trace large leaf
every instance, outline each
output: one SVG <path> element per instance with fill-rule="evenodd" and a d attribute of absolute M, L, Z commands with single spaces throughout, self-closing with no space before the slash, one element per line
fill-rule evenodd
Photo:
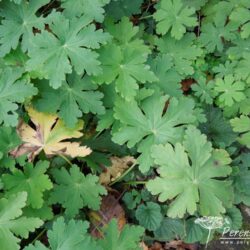
<path fill-rule="evenodd" d="M 231 172 L 231 168 L 226 164 L 230 163 L 230 158 L 225 158 L 225 152 L 221 151 L 212 151 L 211 143 L 206 141 L 206 137 L 199 132 L 195 127 L 190 126 L 186 132 L 185 139 L 183 144 L 177 143 L 174 148 L 171 144 L 159 145 L 155 145 L 152 149 L 152 154 L 156 164 L 160 165 L 159 172 L 160 176 L 148 182 L 146 186 L 151 193 L 155 195 L 159 195 L 159 201 L 163 202 L 167 200 L 172 200 L 168 210 L 168 217 L 183 217 L 186 213 L 193 214 L 198 210 L 200 214 L 209 216 L 222 214 L 226 211 L 225 207 L 230 207 L 232 203 L 232 187 L 230 181 L 221 179 L 227 177 Z"/>
<path fill-rule="evenodd" d="M 193 114 L 194 102 L 190 99 L 186 98 L 176 99 L 171 99 L 165 114 L 164 110 L 168 97 L 163 95 L 160 99 L 158 95 L 153 95 L 145 100 L 140 107 L 135 101 L 131 102 L 127 102 L 120 99 L 116 101 L 115 110 L 115 118 L 121 122 L 121 125 L 118 131 L 113 131 L 113 141 L 122 145 L 127 142 L 128 147 L 133 147 L 137 144 L 137 149 L 141 154 L 138 160 L 140 164 L 140 170 L 144 172 L 149 170 L 153 163 L 150 153 L 150 151 L 153 145 L 169 142 L 175 143 L 181 140 L 183 133 L 185 124 L 189 124 L 194 122 L 195 118 Z"/>
<path fill-rule="evenodd" d="M 32 45 L 28 52 L 30 58 L 27 63 L 27 70 L 31 71 L 33 70 L 42 71 L 45 78 L 50 80 L 50 85 L 55 89 L 61 86 L 62 82 L 66 80 L 66 74 L 72 72 L 72 67 L 78 74 L 82 74 L 85 70 L 88 74 L 95 75 L 101 72 L 98 59 L 98 54 L 92 49 L 97 49 L 106 42 L 109 36 L 100 30 L 96 30 L 95 24 L 91 24 L 91 20 L 88 16 L 84 16 L 77 18 L 66 19 L 62 14 L 53 13 L 51 17 L 52 21 L 50 28 L 53 32 L 45 30 L 38 34 L 33 39 Z"/>

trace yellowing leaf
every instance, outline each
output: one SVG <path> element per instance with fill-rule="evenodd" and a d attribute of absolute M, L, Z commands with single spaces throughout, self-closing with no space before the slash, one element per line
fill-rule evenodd
<path fill-rule="evenodd" d="M 56 115 L 52 115 L 38 112 L 32 108 L 28 106 L 27 111 L 31 120 L 35 126 L 36 129 L 34 129 L 30 126 L 22 121 L 20 123 L 17 129 L 19 135 L 24 143 L 10 153 L 16 157 L 24 154 L 28 154 L 29 160 L 33 160 L 35 156 L 39 154 L 43 150 L 45 154 L 49 156 L 59 154 L 67 155 L 73 157 L 73 158 L 79 156 L 83 157 L 88 155 L 91 153 L 91 149 L 85 146 L 80 146 L 79 142 L 65 142 L 64 140 L 72 138 L 78 138 L 82 136 L 82 134 L 79 130 L 83 128 L 83 122 L 79 121 L 75 128 L 67 128 L 64 124 Z"/>

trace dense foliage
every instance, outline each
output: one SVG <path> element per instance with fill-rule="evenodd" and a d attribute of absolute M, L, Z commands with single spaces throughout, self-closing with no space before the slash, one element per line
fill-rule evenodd
<path fill-rule="evenodd" d="M 0 250 L 60 250 L 82 249 L 97 250 L 139 250 L 156 241 L 165 242 L 178 239 L 186 243 L 205 242 L 209 233 L 194 220 L 203 216 L 219 216 L 226 218 L 232 229 L 240 229 L 242 222 L 239 204 L 250 205 L 250 48 L 250 0 L 50 0 L 0 0 L 0 7 L 0 225 Z M 218 229 L 212 232 L 210 239 L 222 231 Z"/>

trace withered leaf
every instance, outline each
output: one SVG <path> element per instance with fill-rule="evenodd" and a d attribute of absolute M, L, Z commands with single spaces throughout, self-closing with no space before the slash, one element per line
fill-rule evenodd
<path fill-rule="evenodd" d="M 91 153 L 91 149 L 85 146 L 80 146 L 79 142 L 73 142 L 65 141 L 66 139 L 77 138 L 81 137 L 83 135 L 80 131 L 83 126 L 83 122 L 79 121 L 76 127 L 72 129 L 65 126 L 62 120 L 61 120 L 55 115 L 48 114 L 39 112 L 28 106 L 27 111 L 33 124 L 35 125 L 35 129 L 34 129 L 23 121 L 20 122 L 17 128 L 17 132 L 24 143 L 22 144 L 12 151 L 10 152 L 14 157 L 18 157 L 22 155 L 27 154 L 30 161 L 34 160 L 35 156 L 39 154 L 43 150 L 47 156 L 58 155 L 67 155 L 73 157 L 81 156 L 82 157 L 89 155 Z"/>
<path fill-rule="evenodd" d="M 122 230 L 123 227 L 126 223 L 125 213 L 122 207 L 119 203 L 119 197 L 118 199 L 113 196 L 114 195 L 108 194 L 110 195 L 106 196 L 102 199 L 101 207 L 99 211 L 92 211 L 89 213 L 89 217 L 92 225 L 91 228 L 91 232 L 92 236 L 97 237 L 102 237 L 101 233 L 103 228 L 105 228 L 110 221 L 114 218 L 117 219 L 118 225 L 119 230 Z"/>

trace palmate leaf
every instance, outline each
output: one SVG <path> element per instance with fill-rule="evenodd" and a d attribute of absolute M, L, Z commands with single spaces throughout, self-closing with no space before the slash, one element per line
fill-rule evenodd
<path fill-rule="evenodd" d="M 225 207 L 231 207 L 233 198 L 231 182 L 227 180 L 215 179 L 218 178 L 227 177 L 231 172 L 231 168 L 226 164 L 230 163 L 230 159 L 225 151 L 221 150 L 216 151 L 212 151 L 211 143 L 206 141 L 206 137 L 199 132 L 200 131 L 191 125 L 186 131 L 185 137 L 183 145 L 179 143 L 175 144 L 175 147 L 168 143 L 164 145 L 156 145 L 152 147 L 152 154 L 156 164 L 160 165 L 159 171 L 160 177 L 157 177 L 153 180 L 148 181 L 146 185 L 147 189 L 154 195 L 159 195 L 159 201 L 163 202 L 167 200 L 172 200 L 169 207 L 168 212 L 168 217 L 178 217 L 182 218 L 186 213 L 193 214 L 197 211 L 204 216 L 216 216 L 225 213 Z"/>
<path fill-rule="evenodd" d="M 230 121 L 233 128 L 233 131 L 241 133 L 240 138 L 239 136 L 238 140 L 241 144 L 246 145 L 249 149 L 250 147 L 250 119 L 248 116 L 242 115 L 239 117 L 237 117 L 233 119 Z"/>
<path fill-rule="evenodd" d="M 18 116 L 16 112 L 18 108 L 17 103 L 22 103 L 28 98 L 36 94 L 37 90 L 33 85 L 29 83 L 24 79 L 20 79 L 23 73 L 23 70 L 18 68 L 13 69 L 11 68 L 4 68 L 1 73 L 0 80 L 0 124 L 4 123 L 4 125 L 9 126 L 16 126 L 18 122 Z"/>
<path fill-rule="evenodd" d="M 194 17 L 195 11 L 195 9 L 188 6 L 184 6 L 181 0 L 161 0 L 157 6 L 157 10 L 154 15 L 154 19 L 157 21 L 156 30 L 158 34 L 160 34 L 165 35 L 171 28 L 171 36 L 178 40 L 180 40 L 183 36 L 183 35 L 186 31 L 186 27 L 192 27 L 196 26 L 197 22 L 197 19 L 198 18 Z"/>
<path fill-rule="evenodd" d="M 57 169 L 53 169 L 53 176 L 55 179 L 57 184 L 55 185 L 53 190 L 51 194 L 50 201 L 53 203 L 60 203 L 66 209 L 65 214 L 69 217 L 73 217 L 78 214 L 79 210 L 80 209 L 87 206 L 88 207 L 95 210 L 99 209 L 101 200 L 101 195 L 107 194 L 105 188 L 98 183 L 98 177 L 94 175 L 89 174 L 85 176 L 79 169 L 76 165 L 73 165 L 68 172 L 65 168 Z"/>
<path fill-rule="evenodd" d="M 118 250 L 116 249 L 123 250 L 141 250 L 141 247 L 139 247 L 139 242 L 144 232 L 144 228 L 139 226 L 129 226 L 127 223 L 124 227 L 120 233 L 118 229 L 117 221 L 113 219 L 109 224 L 106 230 L 105 231 L 105 236 L 103 239 L 99 240 L 99 243 L 103 250 Z"/>
<path fill-rule="evenodd" d="M 222 41 L 230 41 L 236 38 L 236 35 L 232 32 L 238 29 L 237 28 L 236 26 L 230 23 L 226 25 L 224 25 L 224 23 L 220 18 L 216 18 L 215 22 L 210 22 L 206 23 L 202 26 L 201 31 L 200 41 L 206 48 L 208 52 L 212 52 L 217 51 L 221 52 L 223 51 L 225 42 Z"/>
<path fill-rule="evenodd" d="M 91 20 L 88 16 L 84 16 L 77 18 L 66 19 L 62 14 L 56 13 L 52 13 L 50 17 L 52 21 L 50 28 L 53 32 L 49 32 L 45 30 L 35 36 L 28 54 L 30 58 L 27 63 L 27 70 L 31 71 L 33 70 L 42 71 L 44 75 L 44 78 L 49 79 L 51 86 L 56 89 L 59 88 L 66 79 L 66 74 L 72 72 L 73 67 L 77 74 L 81 74 L 85 71 L 91 75 L 96 75 L 101 72 L 100 63 L 98 60 L 98 54 L 92 49 L 97 49 L 108 40 L 109 36 L 107 33 L 103 33 L 102 30 L 96 30 L 95 24 L 91 24 Z"/>
<path fill-rule="evenodd" d="M 214 89 L 218 96 L 218 102 L 220 106 L 224 107 L 226 106 L 231 107 L 235 102 L 239 102 L 245 99 L 245 95 L 244 92 L 245 86 L 244 82 L 240 81 L 235 81 L 234 77 L 232 75 L 228 75 L 223 78 L 225 79 L 217 78 L 216 80 Z"/>
<path fill-rule="evenodd" d="M 43 29 L 46 20 L 42 17 L 37 17 L 36 14 L 37 10 L 48 3 L 50 0 L 39 0 L 23 1 L 19 1 L 20 4 L 18 5 L 7 0 L 3 0 L 5 1 L 0 2 L 0 15 L 4 18 L 0 27 L 0 56 L 3 56 L 10 52 L 11 49 L 16 49 L 19 43 L 19 39 L 22 38 L 21 42 L 21 46 L 23 51 L 27 51 L 32 42 L 34 36 L 33 32 L 33 28 Z"/>
<path fill-rule="evenodd" d="M 213 95 L 212 89 L 213 91 L 213 86 L 211 82 L 207 81 L 208 80 L 204 77 L 200 77 L 197 81 L 197 83 L 192 85 L 191 86 L 192 90 L 196 93 L 193 94 L 198 97 L 202 101 L 200 102 L 204 102 L 208 104 L 212 104 L 213 100 Z"/>
<path fill-rule="evenodd" d="M 36 228 L 40 227 L 43 223 L 40 219 L 36 218 L 29 218 L 22 216 L 22 208 L 26 205 L 27 193 L 21 192 L 9 197 L 8 199 L 4 198 L 0 199 L 0 235 L 1 249 L 16 250 L 20 249 L 20 246 L 18 244 L 21 240 L 15 236 L 24 238 L 28 238 L 29 232 L 33 232 Z"/>
<path fill-rule="evenodd" d="M 115 81 L 115 90 L 123 97 L 127 100 L 133 100 L 139 88 L 138 83 L 143 83 L 156 81 L 157 79 L 146 63 L 150 50 L 143 42 L 141 39 L 135 38 L 139 30 L 138 27 L 134 27 L 128 18 L 124 18 L 117 24 L 109 24 L 108 29 L 109 33 L 113 36 L 113 41 L 106 46 L 103 47 L 100 51 L 100 59 L 102 66 L 102 73 L 93 79 L 99 84 L 110 84 Z"/>
<path fill-rule="evenodd" d="M 49 166 L 49 162 L 43 161 L 45 162 L 39 161 L 34 167 L 32 163 L 27 163 L 23 168 L 24 170 L 22 171 L 18 169 L 14 169 L 11 174 L 2 174 L 2 178 L 4 185 L 5 195 L 8 197 L 13 194 L 23 191 L 27 193 L 27 205 L 29 205 L 33 208 L 41 208 L 43 204 L 43 194 L 46 190 L 50 190 L 53 186 L 51 180 L 50 182 L 49 176 L 45 174 L 45 173 Z"/>
<path fill-rule="evenodd" d="M 40 93 L 41 97 L 36 101 L 35 106 L 39 111 L 44 112 L 49 112 L 54 113 L 58 112 L 58 116 L 63 120 L 68 127 L 72 127 L 76 126 L 79 117 L 81 117 L 83 113 L 89 113 L 89 112 L 100 115 L 104 114 L 105 110 L 101 100 L 103 96 L 102 92 L 96 91 L 97 86 L 93 84 L 88 76 L 82 77 L 74 73 L 71 75 L 67 76 L 67 81 L 63 83 L 61 87 L 57 91 L 47 85 L 46 83 L 41 83 Z"/>
<path fill-rule="evenodd" d="M 144 100 L 140 107 L 135 101 L 127 102 L 121 99 L 118 99 L 115 105 L 115 118 L 122 123 L 121 124 L 119 129 L 113 131 L 113 141 L 121 145 L 127 142 L 127 147 L 133 147 L 137 144 L 137 149 L 141 154 L 138 160 L 140 165 L 139 167 L 142 172 L 147 172 L 153 164 L 153 160 L 150 155 L 151 147 L 154 145 L 168 142 L 175 143 L 181 140 L 184 130 L 184 125 L 195 122 L 194 110 L 194 104 L 193 100 L 188 98 L 170 99 L 166 113 L 164 113 L 164 109 L 169 96 L 162 96 L 160 97 L 156 94 Z"/>
<path fill-rule="evenodd" d="M 153 71 L 157 77 L 158 81 L 157 80 L 153 86 L 151 83 L 148 85 L 150 88 L 159 87 L 163 92 L 165 94 L 176 97 L 180 97 L 182 94 L 181 85 L 180 83 L 183 77 L 177 71 L 173 66 L 174 65 L 173 60 L 168 54 L 162 54 L 151 60 L 150 65 Z"/>
<path fill-rule="evenodd" d="M 65 14 L 68 18 L 72 18 L 74 16 L 80 16 L 85 15 L 99 22 L 102 22 L 104 18 L 104 6 L 110 2 L 110 0 L 74 0 L 73 2 L 70 0 L 62 0 L 62 7 L 64 8 L 64 12 Z"/>
<path fill-rule="evenodd" d="M 102 250 L 97 245 L 91 238 L 87 233 L 87 230 L 89 226 L 89 223 L 85 221 L 81 221 L 71 220 L 66 223 L 63 217 L 59 217 L 53 224 L 52 229 L 48 231 L 48 235 L 49 247 L 45 247 L 43 244 L 38 241 L 36 241 L 34 245 L 30 245 L 24 249 L 27 250 L 64 250 L 62 249 L 69 250 L 73 249 L 78 250 L 88 249 L 91 250 Z"/>
<path fill-rule="evenodd" d="M 195 42 L 196 38 L 195 38 L 194 34 L 189 33 L 184 36 L 181 40 L 177 41 L 169 36 L 166 35 L 161 38 L 157 39 L 156 42 L 155 42 L 160 53 L 165 54 L 170 58 L 171 58 L 175 69 L 179 74 L 184 75 L 192 75 L 194 72 L 193 63 L 198 57 L 202 55 L 202 51 L 197 44 L 196 46 Z"/>
<path fill-rule="evenodd" d="M 79 121 L 74 128 L 70 128 L 66 127 L 64 123 L 55 115 L 51 115 L 46 113 L 41 113 L 37 111 L 30 107 L 27 107 L 27 110 L 35 129 L 30 126 L 22 121 L 20 123 L 17 129 L 19 135 L 23 142 L 20 146 L 10 152 L 13 156 L 18 157 L 22 155 L 27 154 L 30 161 L 34 160 L 35 156 L 39 154 L 42 151 L 44 151 L 46 155 L 50 156 L 58 154 L 61 155 L 65 155 L 73 157 L 81 156 L 82 157 L 89 155 L 91 152 L 90 148 L 84 146 L 80 146 L 79 142 L 70 142 L 65 140 L 73 138 L 78 138 L 83 135 L 80 131 L 83 126 L 83 122 Z"/>

